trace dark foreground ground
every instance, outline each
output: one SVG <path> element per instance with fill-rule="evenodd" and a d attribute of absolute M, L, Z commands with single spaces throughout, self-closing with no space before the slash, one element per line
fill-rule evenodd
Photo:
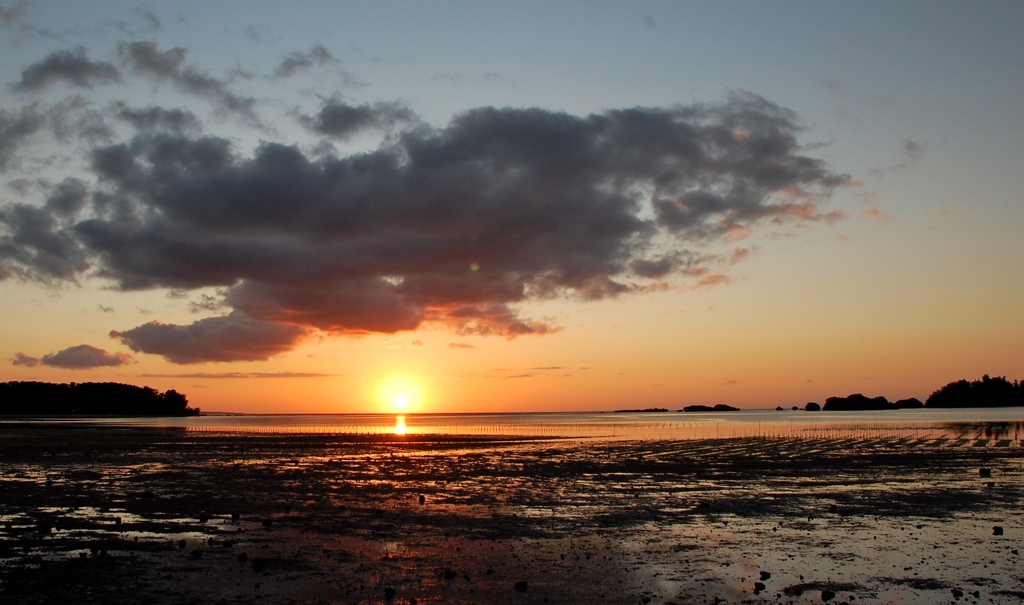
<path fill-rule="evenodd" d="M 456 440 L 224 435 L 152 430 L 0 426 L 0 603 L 733 603 L 1024 603 L 1021 444 L 894 440 L 743 439 L 677 442 L 621 442 Z"/>

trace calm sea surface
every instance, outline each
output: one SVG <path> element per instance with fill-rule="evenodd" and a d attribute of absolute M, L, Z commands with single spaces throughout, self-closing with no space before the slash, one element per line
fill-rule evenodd
<path fill-rule="evenodd" d="M 20 423 L 93 425 L 133 427 L 180 428 L 191 431 L 266 434 L 286 433 L 382 435 L 430 435 L 525 436 L 631 440 L 694 439 L 717 439 L 747 437 L 858 439 L 910 439 L 963 441 L 965 445 L 1020 446 L 1024 431 L 1024 408 L 1000 408 L 996 409 L 912 410 L 858 412 L 821 412 L 757 410 L 717 413 L 614 413 L 610 412 L 387 415 L 383 414 L 265 415 L 209 415 L 181 418 L 148 418 L 14 419 L 0 420 L 0 426 Z"/>

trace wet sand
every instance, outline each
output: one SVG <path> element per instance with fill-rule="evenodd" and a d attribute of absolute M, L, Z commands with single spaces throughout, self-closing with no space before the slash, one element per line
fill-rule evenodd
<path fill-rule="evenodd" d="M 1019 443 L 899 439 L 747 439 L 636 442 L 435 437 L 258 436 L 147 429 L 8 426 L 0 428 L 0 603 L 24 603 L 614 603 L 1019 603 L 1024 601 L 1022 451 Z"/>

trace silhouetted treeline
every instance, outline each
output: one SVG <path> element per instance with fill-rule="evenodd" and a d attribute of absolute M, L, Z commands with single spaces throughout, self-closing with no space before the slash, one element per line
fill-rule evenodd
<path fill-rule="evenodd" d="M 1011 382 L 1004 377 L 991 377 L 985 375 L 979 380 L 971 382 L 964 380 L 952 382 L 933 392 L 924 403 L 915 398 L 899 400 L 894 403 L 882 396 L 870 398 L 860 393 L 852 394 L 846 397 L 828 397 L 822 409 L 826 411 L 854 411 L 929 408 L 972 408 L 1024 406 L 1024 383 L 1017 381 Z M 804 409 L 817 410 L 817 403 L 811 402 Z"/>
<path fill-rule="evenodd" d="M 148 416 L 190 416 L 199 414 L 199 408 L 189 408 L 186 396 L 174 390 L 160 392 L 151 388 L 118 383 L 67 383 L 63 384 L 40 382 L 0 382 L 0 416 L 44 416 L 80 414 L 87 415 Z"/>
<path fill-rule="evenodd" d="M 1010 382 L 1004 377 L 991 377 L 984 375 L 980 380 L 969 382 L 965 380 L 950 383 L 932 393 L 926 401 L 925 406 L 931 408 L 968 408 L 1024 406 L 1024 385 L 1018 381 Z"/>

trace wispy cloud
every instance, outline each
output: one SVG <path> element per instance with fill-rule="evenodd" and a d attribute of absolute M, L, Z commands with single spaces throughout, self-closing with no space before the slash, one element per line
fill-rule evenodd
<path fill-rule="evenodd" d="M 144 41 L 122 43 L 118 45 L 118 53 L 124 63 L 137 74 L 150 76 L 159 81 L 170 82 L 183 92 L 205 98 L 212 102 L 222 111 L 240 116 L 253 125 L 261 124 L 255 112 L 256 99 L 242 96 L 232 93 L 226 80 L 218 79 L 200 71 L 197 67 L 185 64 L 187 49 L 178 46 L 162 52 L 154 42 Z"/>
<path fill-rule="evenodd" d="M 147 378 L 183 378 L 206 379 L 257 379 L 268 378 L 277 379 L 300 378 L 314 378 L 337 377 L 337 374 L 313 373 L 291 372 L 224 372 L 222 373 L 192 373 L 170 374 L 141 374 L 140 377 Z"/>
<path fill-rule="evenodd" d="M 11 87 L 16 92 L 38 91 L 58 82 L 64 82 L 72 86 L 89 89 L 95 84 L 108 84 L 122 81 L 121 73 L 114 65 L 106 62 L 96 62 L 89 60 L 86 49 L 82 47 L 71 49 L 55 51 L 42 60 L 26 67 L 21 73 L 21 80 Z"/>
<path fill-rule="evenodd" d="M 292 52 L 285 56 L 273 73 L 273 79 L 279 79 L 288 78 L 296 73 L 308 70 L 315 66 L 339 65 L 340 61 L 323 45 L 317 44 L 309 52 Z"/>
<path fill-rule="evenodd" d="M 877 205 L 871 204 L 859 214 L 858 218 L 868 220 L 875 220 L 881 222 L 888 222 L 896 220 L 893 217 L 880 210 Z"/>
<path fill-rule="evenodd" d="M 878 167 L 871 169 L 871 173 L 877 177 L 882 177 L 889 173 L 900 172 L 906 172 L 912 170 L 916 167 L 916 163 L 922 155 L 926 147 L 926 143 L 920 143 L 908 138 L 901 142 L 901 152 L 905 159 L 904 160 L 885 167 Z"/>

